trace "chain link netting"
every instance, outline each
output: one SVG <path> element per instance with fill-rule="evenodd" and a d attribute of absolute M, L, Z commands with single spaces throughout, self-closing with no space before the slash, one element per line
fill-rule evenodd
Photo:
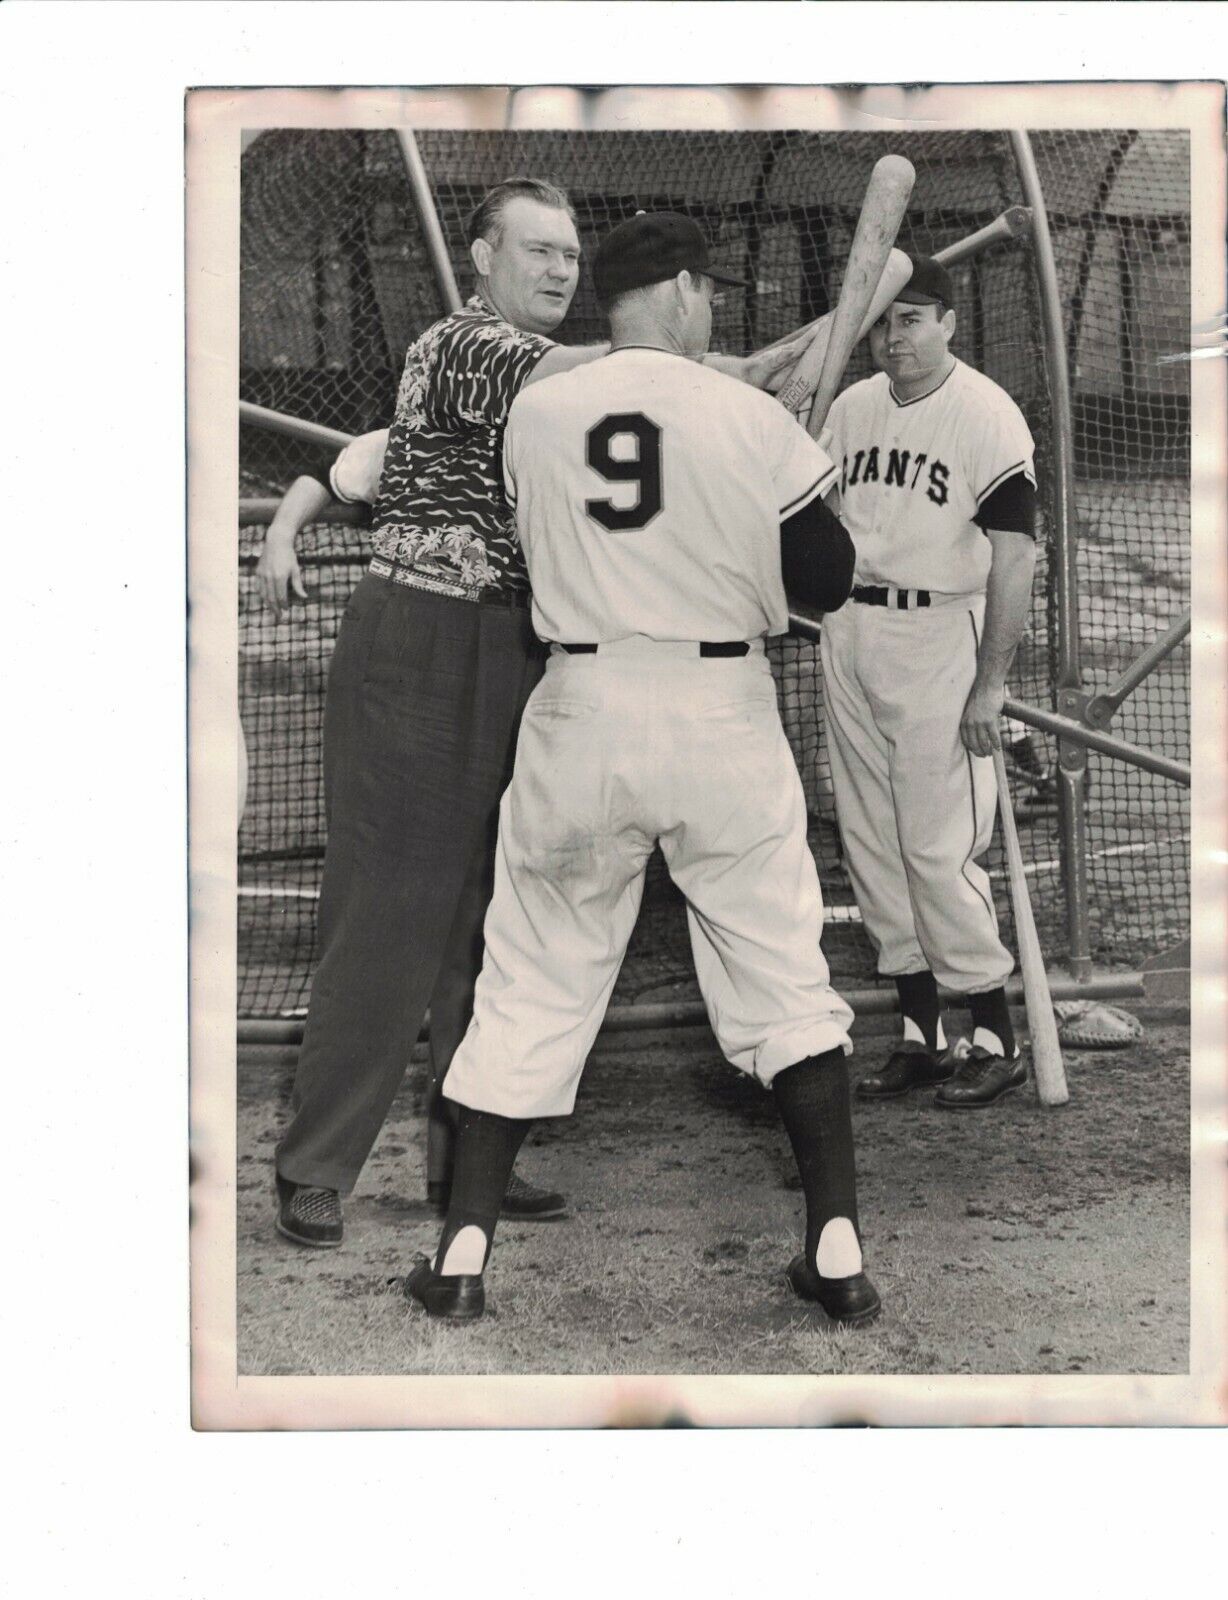
<path fill-rule="evenodd" d="M 1188 169 L 1183 135 L 1038 135 L 1033 143 L 1051 208 L 1074 373 L 1086 678 L 1099 687 L 1188 604 L 1188 370 L 1181 361 L 1189 296 Z M 464 221 L 488 186 L 516 172 L 544 177 L 569 190 L 587 257 L 606 228 L 641 208 L 682 210 L 702 221 L 719 257 L 756 286 L 724 295 L 714 321 L 713 348 L 742 354 L 832 307 L 873 161 L 893 149 L 913 161 L 918 177 L 898 243 L 931 254 L 972 233 L 1024 198 L 1008 139 L 1001 134 L 423 132 L 417 136 L 461 294 L 469 292 Z M 440 314 L 441 302 L 395 138 L 387 133 L 267 131 L 244 153 L 242 186 L 241 387 L 243 399 L 354 433 L 389 423 L 405 347 Z M 325 839 L 319 741 L 325 673 L 342 608 L 367 558 L 363 526 L 329 521 L 307 529 L 301 543 L 311 600 L 278 624 L 261 607 L 253 573 L 263 529 L 252 519 L 241 526 L 240 695 L 252 777 L 240 839 L 240 1014 L 259 1016 L 301 1013 L 314 960 L 314 909 Z M 1037 289 L 1028 242 L 1003 243 L 955 268 L 958 355 L 1002 384 L 1021 406 L 1036 439 L 1042 502 L 1032 620 L 1011 680 L 1018 699 L 1052 707 L 1055 676 L 1051 420 Z M 1136 960 L 1188 927 L 1186 792 L 1117 762 L 1091 757 L 1091 924 L 1097 960 Z M 824 742 L 818 646 L 793 635 L 771 646 L 783 720 L 803 781 L 830 920 L 827 951 L 837 980 L 869 980 L 874 966 L 842 868 Z M 1067 950 L 1051 741 L 1011 727 L 1013 785 L 1040 933 L 1053 960 Z M 655 860 L 641 918 L 615 998 L 666 998 L 691 989 L 693 977 L 681 908 Z M 1114 730 L 1136 742 L 1188 760 L 1188 657 L 1179 653 L 1127 701 Z M 241 428 L 241 495 L 274 496 L 302 471 L 323 475 L 329 458 L 261 428 Z M 605 330 L 586 273 L 558 336 L 567 343 L 601 338 Z M 1004 866 L 997 842 L 987 862 L 1009 925 Z M 868 354 L 857 350 L 847 381 L 867 375 Z"/>

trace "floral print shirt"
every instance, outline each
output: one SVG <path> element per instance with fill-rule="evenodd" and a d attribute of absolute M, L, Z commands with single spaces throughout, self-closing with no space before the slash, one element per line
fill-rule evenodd
<path fill-rule="evenodd" d="M 463 308 L 434 324 L 408 350 L 373 517 L 373 542 L 376 555 L 427 578 L 472 589 L 496 586 L 527 591 L 528 579 L 512 513 L 504 497 L 501 463 L 502 438 L 510 405 L 553 340 L 515 328 L 475 295 Z"/>

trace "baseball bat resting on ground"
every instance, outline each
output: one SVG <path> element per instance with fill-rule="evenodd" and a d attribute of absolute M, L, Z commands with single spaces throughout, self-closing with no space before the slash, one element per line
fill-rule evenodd
<path fill-rule="evenodd" d="M 999 746 L 993 754 L 1003 835 L 1006 848 L 1010 889 L 1016 927 L 1037 1095 L 1043 1106 L 1057 1106 L 1068 1102 L 1069 1095 L 1051 996 L 1029 896 L 1003 755 Z"/>
<path fill-rule="evenodd" d="M 845 268 L 840 294 L 834 313 L 807 426 L 812 437 L 818 438 L 843 375 L 844 370 L 883 274 L 915 180 L 913 165 L 900 155 L 886 155 L 876 163 L 870 179 Z"/>

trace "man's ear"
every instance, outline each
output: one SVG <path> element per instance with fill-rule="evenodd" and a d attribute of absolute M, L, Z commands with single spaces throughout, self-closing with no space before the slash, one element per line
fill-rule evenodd
<path fill-rule="evenodd" d="M 954 309 L 948 308 L 941 320 L 941 324 L 948 343 L 954 335 L 956 326 L 956 314 Z"/>
<path fill-rule="evenodd" d="M 674 279 L 676 300 L 680 309 L 685 310 L 688 302 L 687 291 L 693 291 L 695 286 L 695 279 L 688 269 L 681 269 Z"/>
<path fill-rule="evenodd" d="M 484 238 L 477 238 L 470 247 L 470 254 L 477 276 L 484 278 L 488 277 L 493 251 L 489 241 Z"/>

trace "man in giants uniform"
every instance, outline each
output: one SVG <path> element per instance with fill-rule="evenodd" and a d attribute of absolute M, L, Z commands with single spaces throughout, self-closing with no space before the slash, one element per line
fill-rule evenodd
<path fill-rule="evenodd" d="M 821 645 L 833 781 L 849 873 L 880 970 L 897 981 L 904 1037 L 883 1070 L 858 1082 L 859 1096 L 877 1099 L 940 1083 L 936 1103 L 951 1110 L 986 1106 L 1026 1081 L 1026 1066 L 1015 1044 L 1004 986 L 1014 961 L 1001 941 L 987 876 L 976 860 L 990 843 L 997 800 L 993 764 L 1006 675 L 1027 619 L 1035 558 L 1033 442 L 1020 411 L 1004 390 L 954 357 L 948 348 L 955 326 L 950 277 L 937 261 L 921 257 L 905 290 L 871 332 L 871 352 L 880 372 L 840 394 L 829 415 L 830 450 L 841 469 L 841 512 L 857 548 L 852 603 L 824 624 Z M 939 1010 L 937 982 L 968 998 L 974 1029 L 970 1054 L 948 1049 Z"/>
<path fill-rule="evenodd" d="M 792 1288 L 843 1322 L 865 1322 L 879 1310 L 879 1297 L 862 1270 L 845 1056 L 851 1012 L 831 987 L 820 947 L 822 905 L 799 779 L 781 725 L 763 638 L 787 628 L 784 578 L 820 610 L 842 604 L 852 577 L 849 537 L 821 500 L 837 477 L 830 459 L 773 400 L 700 365 L 710 337 L 713 281 L 737 282 L 709 266 L 704 236 L 690 218 L 662 212 L 621 223 L 601 245 L 593 275 L 610 317 L 614 345 L 607 359 L 525 390 L 510 410 L 503 473 L 533 582 L 535 631 L 552 646 L 544 680 L 527 703 L 512 781 L 501 804 L 496 879 L 472 1023 L 444 1081 L 444 1095 L 461 1106 L 453 1196 L 434 1265 L 421 1257 L 405 1287 L 432 1315 L 474 1318 L 484 1309 L 483 1275 L 506 1178 L 532 1118 L 568 1114 L 637 917 L 649 854 L 657 843 L 686 900 L 693 952 L 712 1027 L 729 1061 L 772 1090 L 798 1161 L 807 1203 L 806 1250 L 788 1268 Z"/>

